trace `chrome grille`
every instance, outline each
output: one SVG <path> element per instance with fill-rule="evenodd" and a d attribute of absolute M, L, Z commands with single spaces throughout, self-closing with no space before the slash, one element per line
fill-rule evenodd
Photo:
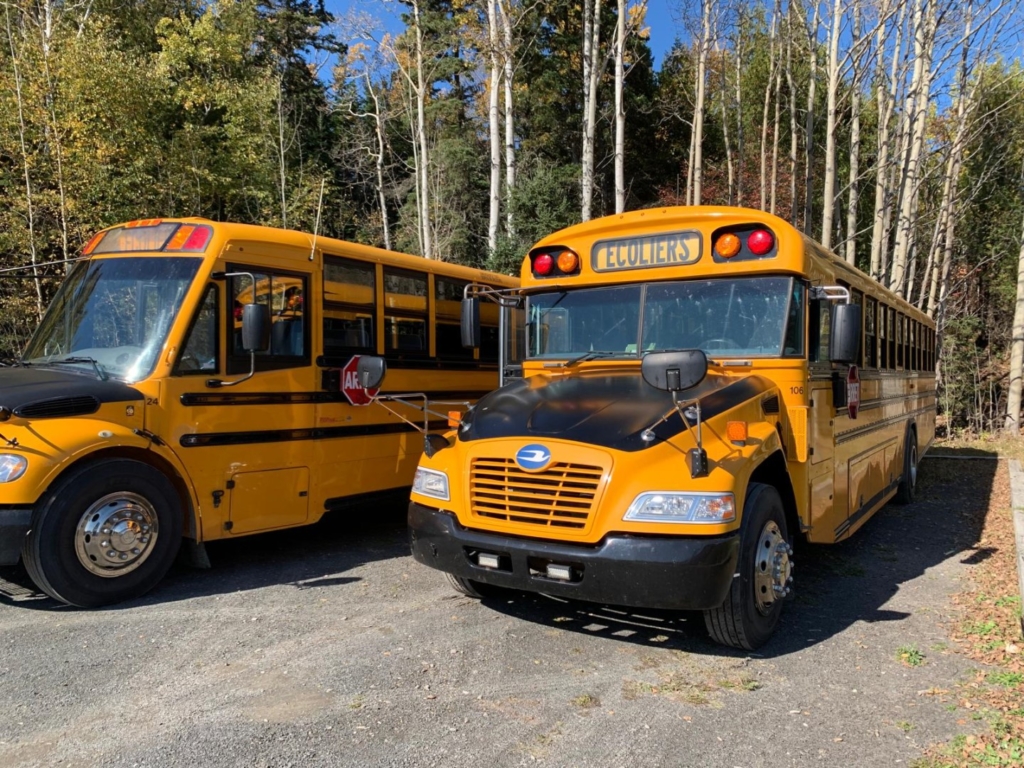
<path fill-rule="evenodd" d="M 577 529 L 586 528 L 594 508 L 594 503 L 604 470 L 600 467 L 562 462 L 554 463 L 541 472 L 525 472 L 512 459 L 482 458 L 471 461 L 470 494 L 472 513 L 478 517 L 544 526 Z"/>

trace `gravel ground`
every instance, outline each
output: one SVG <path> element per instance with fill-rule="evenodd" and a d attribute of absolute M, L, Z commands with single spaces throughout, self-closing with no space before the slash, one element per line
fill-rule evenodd
<path fill-rule="evenodd" d="M 965 730 L 934 690 L 951 688 L 968 673 L 969 661 L 948 650 L 949 597 L 977 557 L 975 521 L 987 503 L 997 462 L 924 461 L 920 501 L 909 507 L 888 506 L 847 544 L 798 549 L 795 574 L 798 590 L 773 641 L 756 655 L 725 651 L 707 640 L 700 615 L 638 613 L 520 594 L 480 603 L 452 593 L 439 573 L 418 565 L 407 555 L 402 502 L 354 510 L 316 527 L 210 545 L 213 571 L 178 568 L 147 598 L 103 611 L 78 611 L 44 599 L 15 602 L 0 596 L 0 766 L 340 766 L 514 765 L 863 766 L 911 764 L 926 746 Z M 898 661 L 897 649 L 910 644 L 924 653 L 924 664 L 911 668 Z M 22 571 L 4 569 L 2 578 L 28 583 Z"/>

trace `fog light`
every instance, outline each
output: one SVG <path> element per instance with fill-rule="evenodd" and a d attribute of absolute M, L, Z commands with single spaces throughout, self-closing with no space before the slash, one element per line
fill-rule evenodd
<path fill-rule="evenodd" d="M 478 553 L 477 558 L 477 564 L 482 567 L 493 569 L 499 569 L 499 556 L 491 553 Z"/>
<path fill-rule="evenodd" d="M 564 581 L 572 581 L 572 570 L 570 566 L 566 565 L 548 564 L 546 568 L 546 574 L 548 578 Z"/>

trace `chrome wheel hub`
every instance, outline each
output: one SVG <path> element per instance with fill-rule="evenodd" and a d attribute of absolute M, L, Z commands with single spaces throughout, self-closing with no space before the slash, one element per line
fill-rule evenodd
<path fill-rule="evenodd" d="M 101 577 L 110 578 L 122 576 L 136 569 L 151 555 L 158 536 L 158 521 L 157 514 L 151 503 L 142 496 L 128 492 L 118 492 L 103 497 L 91 505 L 82 516 L 76 530 L 75 547 L 79 561 L 90 572 Z"/>
<path fill-rule="evenodd" d="M 793 550 L 783 537 L 777 524 L 773 521 L 768 521 L 762 531 L 755 554 L 754 577 L 755 602 L 760 613 L 767 615 L 771 610 L 775 602 L 789 594 L 791 589 L 793 563 L 791 558 Z"/>
<path fill-rule="evenodd" d="M 910 450 L 909 465 L 910 485 L 911 489 L 916 488 L 917 476 L 918 473 L 917 460 L 918 459 L 916 441 L 911 444 Z"/>

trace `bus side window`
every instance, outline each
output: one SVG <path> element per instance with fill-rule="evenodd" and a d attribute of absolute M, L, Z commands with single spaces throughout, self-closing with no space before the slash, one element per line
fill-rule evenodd
<path fill-rule="evenodd" d="M 865 336 L 864 363 L 867 368 L 874 368 L 878 367 L 878 360 L 876 342 L 877 335 L 876 326 L 877 301 L 867 296 L 865 306 L 864 322 L 865 328 Z"/>
<path fill-rule="evenodd" d="M 455 359 L 459 360 L 472 359 L 473 349 L 462 346 L 460 321 L 461 311 L 461 302 L 467 282 L 439 276 L 435 276 L 435 289 L 434 293 L 436 322 L 435 327 L 436 341 L 436 356 L 441 360 Z"/>
<path fill-rule="evenodd" d="M 270 349 L 256 354 L 256 370 L 272 370 L 309 365 L 309 350 L 308 317 L 303 308 L 308 287 L 308 277 L 303 275 L 257 271 L 250 267 L 229 264 L 229 272 L 251 272 L 256 280 L 255 287 L 247 275 L 229 278 L 229 296 L 232 303 L 229 325 L 228 374 L 240 373 L 250 370 L 250 355 L 241 347 L 241 325 L 242 307 L 248 303 L 264 304 L 270 308 L 272 324 Z"/>
<path fill-rule="evenodd" d="M 819 300 L 811 303 L 811 362 L 829 362 L 829 345 L 831 325 L 831 307 L 829 301 Z"/>
<path fill-rule="evenodd" d="M 324 276 L 323 357 L 340 361 L 354 354 L 376 353 L 375 310 L 376 268 L 374 264 L 330 256 L 324 256 Z"/>
<path fill-rule="evenodd" d="M 218 360 L 218 335 L 217 331 L 218 295 L 217 286 L 209 285 L 205 293 L 201 304 L 188 331 L 185 343 L 175 365 L 174 375 L 184 375 L 218 373 L 219 369 Z"/>
<path fill-rule="evenodd" d="M 426 273 L 385 267 L 384 272 L 385 312 L 385 352 L 407 357 L 424 357 L 429 355 L 427 329 L 427 308 L 428 278 Z"/>

